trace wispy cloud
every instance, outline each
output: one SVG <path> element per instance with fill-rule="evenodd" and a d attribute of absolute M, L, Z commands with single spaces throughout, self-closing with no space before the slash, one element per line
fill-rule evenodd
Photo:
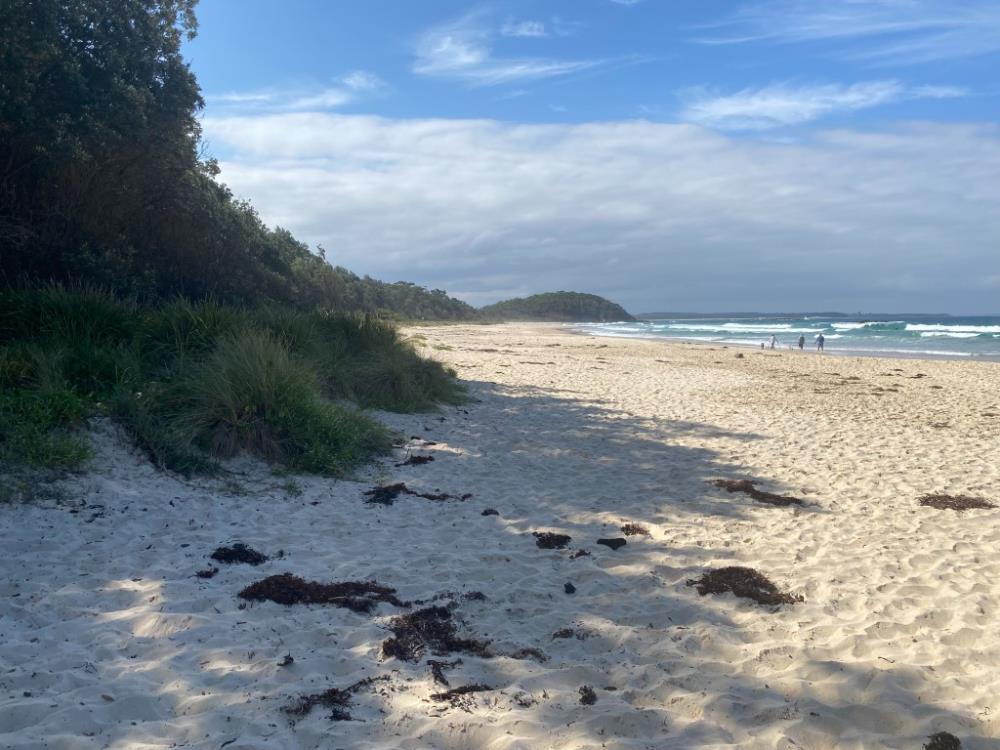
<path fill-rule="evenodd" d="M 495 56 L 492 49 L 493 29 L 483 21 L 481 14 L 470 14 L 460 19 L 428 30 L 418 39 L 416 60 L 413 67 L 414 72 L 421 75 L 459 80 L 475 86 L 492 86 L 521 81 L 537 80 L 568 75 L 600 66 L 609 61 L 597 59 L 587 60 L 565 60 L 545 58 L 510 58 Z"/>
<path fill-rule="evenodd" d="M 518 22 L 508 21 L 501 27 L 500 31 L 501 35 L 510 37 L 543 38 L 549 36 L 544 22 L 538 21 L 527 20 Z"/>
<path fill-rule="evenodd" d="M 624 6 L 633 6 L 639 4 L 645 0 L 610 0 L 612 3 Z"/>
<path fill-rule="evenodd" d="M 306 111 L 320 111 L 332 109 L 345 105 L 363 94 L 375 92 L 386 87 L 382 79 L 372 72 L 356 70 L 337 80 L 333 85 L 275 87 L 250 91 L 206 95 L 207 103 L 217 109 L 222 108 L 229 110 L 281 112 Z"/>
<path fill-rule="evenodd" d="M 774 0 L 751 5 L 736 12 L 712 27 L 715 31 L 698 40 L 704 43 L 727 44 L 763 41 L 786 43 L 828 42 L 834 44 L 839 55 L 859 60 L 885 64 L 914 64 L 1000 52 L 1000 4 L 994 0 L 821 0 Z"/>
<path fill-rule="evenodd" d="M 714 128 L 736 130 L 759 130 L 806 123 L 834 113 L 856 111 L 908 99 L 931 98 L 952 98 L 968 95 L 963 88 L 944 86 L 928 86 L 908 87 L 896 80 L 877 80 L 848 85 L 836 84 L 797 86 L 781 83 L 724 94 L 702 88 L 683 91 L 681 97 L 684 106 L 680 114 L 681 119 Z"/>

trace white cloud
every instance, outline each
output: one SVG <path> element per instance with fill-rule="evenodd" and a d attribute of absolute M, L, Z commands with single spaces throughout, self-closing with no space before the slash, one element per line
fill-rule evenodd
<path fill-rule="evenodd" d="M 610 0 L 611 2 L 619 5 L 628 6 L 634 6 L 644 1 L 642 0 Z"/>
<path fill-rule="evenodd" d="M 806 43 L 827 42 L 833 44 L 841 56 L 884 64 L 914 64 L 1000 52 L 1000 2 L 989 0 L 773 0 L 752 4 L 739 10 L 713 27 L 720 30 L 700 41 L 718 44 L 769 41 L 784 43 Z"/>
<path fill-rule="evenodd" d="M 544 22 L 536 21 L 524 21 L 518 22 L 508 21 L 501 27 L 500 31 L 501 35 L 511 37 L 542 38 L 548 36 Z"/>
<path fill-rule="evenodd" d="M 212 145 L 225 150 L 221 175 L 239 195 L 251 198 L 268 222 L 284 225 L 305 241 L 324 244 L 334 262 L 387 280 L 406 279 L 447 289 L 479 304 L 513 293 L 572 288 L 606 294 L 634 310 L 736 308 L 946 309 L 983 313 L 996 306 L 995 289 L 982 286 L 983 270 L 996 269 L 996 238 L 1000 236 L 1000 128 L 994 125 L 912 124 L 876 132 L 828 131 L 794 144 L 737 139 L 693 125 L 633 121 L 563 125 L 517 125 L 488 120 L 396 120 L 373 117 L 299 113 L 252 117 L 207 117 L 203 125 Z"/>
<path fill-rule="evenodd" d="M 494 56 L 491 44 L 493 33 L 489 27 L 481 22 L 480 14 L 473 14 L 431 29 L 422 34 L 417 43 L 417 56 L 413 68 L 414 72 L 421 75 L 459 80 L 475 86 L 491 86 L 563 76 L 589 69 L 606 63 L 602 60 L 563 60 L 543 58 L 507 58 Z"/>
<path fill-rule="evenodd" d="M 907 87 L 895 80 L 881 80 L 851 84 L 802 85 L 776 84 L 753 89 L 749 88 L 732 94 L 721 94 L 704 89 L 692 89 L 680 93 L 685 105 L 679 117 L 683 120 L 721 129 L 756 130 L 800 124 L 839 112 L 850 112 L 908 99 L 927 98 L 950 98 L 964 96 L 969 92 L 957 87 L 937 86 Z"/>
<path fill-rule="evenodd" d="M 348 74 L 342 79 L 345 86 L 354 91 L 374 91 L 382 88 L 386 85 L 379 76 L 372 72 L 361 70 L 355 70 Z"/>
<path fill-rule="evenodd" d="M 231 92 L 207 95 L 206 100 L 213 110 L 237 110 L 243 112 L 265 112 L 318 111 L 338 108 L 358 98 L 361 94 L 375 92 L 385 87 L 384 83 L 376 74 L 366 71 L 356 70 L 342 77 L 332 85 L 296 86 L 263 89 L 245 92 Z"/>

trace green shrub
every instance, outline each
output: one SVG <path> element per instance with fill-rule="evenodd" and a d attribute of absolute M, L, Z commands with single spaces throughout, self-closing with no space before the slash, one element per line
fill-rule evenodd
<path fill-rule="evenodd" d="M 146 313 L 143 317 L 139 338 L 139 343 L 150 365 L 183 368 L 189 360 L 196 359 L 211 351 L 220 337 L 237 331 L 247 326 L 247 313 L 239 308 L 221 304 L 213 300 L 206 300 L 196 303 L 180 297 Z"/>
<path fill-rule="evenodd" d="M 415 412 L 429 410 L 439 403 L 459 404 L 464 401 L 466 394 L 451 372 L 438 362 L 422 358 L 402 343 L 394 347 L 346 360 L 334 374 L 346 387 L 346 396 L 355 400 L 364 407 L 399 412 Z"/>
<path fill-rule="evenodd" d="M 0 465 L 26 466 L 32 468 L 75 469 L 80 467 L 90 455 L 89 444 L 76 430 L 88 413 L 87 403 L 67 389 L 43 391 L 17 389 L 0 394 Z"/>
<path fill-rule="evenodd" d="M 388 432 L 368 417 L 322 401 L 316 387 L 314 373 L 305 362 L 292 356 L 284 342 L 268 332 L 246 331 L 220 338 L 217 348 L 174 386 L 175 420 L 191 441 L 216 456 L 227 457 L 242 449 L 267 460 L 284 462 L 296 468 L 327 474 L 339 474 L 356 463 L 389 446 Z"/>
<path fill-rule="evenodd" d="M 0 459 L 9 465 L 68 467 L 80 464 L 86 456 L 86 444 L 72 431 L 86 413 L 106 408 L 158 466 L 186 474 L 211 472 L 218 466 L 212 457 L 228 457 L 241 450 L 301 470 L 337 475 L 389 446 L 389 432 L 368 417 L 331 401 L 350 400 L 362 406 L 405 412 L 432 409 L 439 402 L 460 403 L 464 390 L 441 364 L 422 358 L 390 323 L 373 315 L 308 311 L 269 305 L 252 308 L 177 299 L 154 308 L 119 299 L 95 286 L 0 287 L 0 433 L 3 443 Z"/>
<path fill-rule="evenodd" d="M 132 339 L 138 319 L 137 307 L 134 301 L 117 299 L 111 292 L 96 286 L 83 284 L 62 285 L 53 283 L 40 286 L 8 286 L 0 290 L 0 341 L 25 340 L 35 341 L 44 340 L 89 345 L 105 342 L 124 342 Z"/>
<path fill-rule="evenodd" d="M 312 473 L 340 476 L 350 469 L 391 448 L 391 433 L 384 426 L 362 413 L 314 398 L 289 405 L 275 414 L 272 421 L 279 434 L 284 435 L 285 461 L 293 468 Z"/>
<path fill-rule="evenodd" d="M 159 468 L 174 471 L 187 477 L 196 474 L 214 474 L 218 469 L 218 464 L 202 451 L 191 445 L 189 438 L 164 414 L 162 389 L 151 383 L 148 391 L 136 392 L 123 388 L 117 389 L 108 402 L 109 413 L 130 435 L 140 449 L 144 451 L 152 463 Z"/>

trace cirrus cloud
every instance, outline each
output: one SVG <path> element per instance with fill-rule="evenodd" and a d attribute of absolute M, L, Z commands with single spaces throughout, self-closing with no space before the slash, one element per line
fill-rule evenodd
<path fill-rule="evenodd" d="M 878 80 L 845 85 L 840 84 L 806 85 L 772 84 L 764 87 L 744 89 L 732 94 L 721 94 L 702 88 L 680 92 L 685 105 L 680 115 L 682 120 L 724 129 L 745 130 L 764 129 L 804 123 L 838 112 L 850 112 L 908 99 L 939 99 L 965 96 L 969 93 L 962 88 L 950 86 L 928 86 L 908 87 L 895 80 Z"/>

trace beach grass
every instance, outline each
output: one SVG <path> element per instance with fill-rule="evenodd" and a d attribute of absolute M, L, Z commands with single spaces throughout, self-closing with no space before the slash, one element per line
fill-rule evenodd
<path fill-rule="evenodd" d="M 440 403 L 461 403 L 465 395 L 452 370 L 419 355 L 390 322 L 371 315 L 305 310 L 268 304 L 245 308 L 209 300 L 176 299 L 159 304 L 144 304 L 90 285 L 10 285 L 0 290 L 0 467 L 80 468 L 90 453 L 80 428 L 88 417 L 105 413 L 124 428 L 157 466 L 187 475 L 213 472 L 219 460 L 243 451 L 295 470 L 339 476 L 390 447 L 391 433 L 363 409 L 408 412 L 430 410 Z"/>

